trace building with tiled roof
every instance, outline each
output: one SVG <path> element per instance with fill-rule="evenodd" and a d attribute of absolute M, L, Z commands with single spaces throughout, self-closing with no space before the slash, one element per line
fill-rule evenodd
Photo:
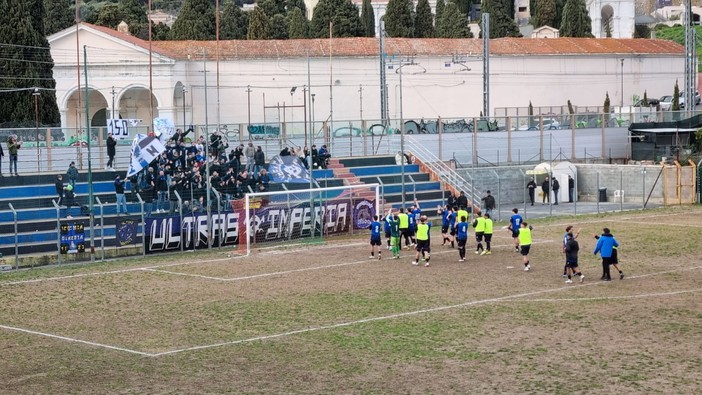
<path fill-rule="evenodd" d="M 354 120 L 362 117 L 367 120 L 380 119 L 379 44 L 375 38 L 245 41 L 180 41 L 148 42 L 108 28 L 83 23 L 52 35 L 49 39 L 55 64 L 54 75 L 57 82 L 57 98 L 63 126 L 75 127 L 81 117 L 77 90 L 79 86 L 76 61 L 79 55 L 83 67 L 83 45 L 87 52 L 91 118 L 97 126 L 113 115 L 134 119 L 148 119 L 152 116 L 171 119 L 176 125 L 204 123 L 206 115 L 210 123 L 235 124 L 258 123 L 278 118 L 300 122 L 310 113 L 302 108 L 314 97 L 314 119 Z M 666 40 L 555 38 L 551 39 L 505 38 L 490 41 L 490 113 L 496 108 L 536 106 L 562 106 L 569 100 L 576 106 L 599 106 L 608 92 L 613 104 L 631 105 L 633 95 L 655 97 L 671 94 L 676 80 L 683 81 L 684 51 L 682 46 Z M 399 118 L 400 62 L 410 63 L 402 67 L 403 109 L 405 118 L 470 117 L 479 115 L 482 108 L 482 41 L 478 39 L 388 39 L 386 43 L 387 79 L 390 118 Z M 314 96 L 303 96 L 303 89 L 311 85 Z M 80 86 L 84 89 L 84 77 L 81 71 Z M 208 110 L 204 105 L 207 94 Z M 291 87 L 299 88 L 291 94 Z"/>

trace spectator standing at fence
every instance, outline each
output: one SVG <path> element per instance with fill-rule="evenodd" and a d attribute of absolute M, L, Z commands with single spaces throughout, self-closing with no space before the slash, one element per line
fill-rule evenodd
<path fill-rule="evenodd" d="M 122 213 L 126 215 L 130 215 L 127 208 L 126 201 L 125 191 L 124 186 L 124 182 L 118 173 L 115 177 L 114 183 L 116 198 L 116 211 L 118 215 Z"/>
<path fill-rule="evenodd" d="M 495 198 L 491 195 L 491 191 L 487 190 L 485 195 L 482 199 L 485 214 L 491 215 L 496 206 Z"/>
<path fill-rule="evenodd" d="M 320 167 L 324 169 L 328 168 L 327 167 L 327 162 L 330 157 L 331 159 L 331 155 L 326 145 L 321 145 L 323 146 L 319 149 L 318 154 L 320 162 Z"/>
<path fill-rule="evenodd" d="M 155 183 L 157 194 L 157 200 L 156 213 L 162 213 L 166 212 L 165 208 L 168 203 L 168 184 L 169 186 L 168 178 L 163 170 L 160 170 L 158 176 L 155 181 Z"/>
<path fill-rule="evenodd" d="M 467 197 L 466 197 L 464 192 L 462 190 L 459 195 L 456 199 L 456 203 L 459 208 L 461 209 L 465 209 L 469 207 Z"/>
<path fill-rule="evenodd" d="M 255 167 L 253 175 L 254 174 L 259 174 L 260 170 L 264 168 L 265 168 L 265 154 L 262 150 L 262 146 L 257 146 L 254 156 L 254 161 Z"/>
<path fill-rule="evenodd" d="M 452 207 L 457 206 L 457 198 L 454 191 L 447 191 L 449 194 L 448 199 L 447 197 L 446 204 L 447 206 Z"/>
<path fill-rule="evenodd" d="M 254 159 L 256 150 L 252 142 L 249 142 L 247 147 L 246 147 L 244 152 L 246 159 L 246 168 L 247 172 L 252 173 L 254 172 L 255 168 L 255 163 Z"/>
<path fill-rule="evenodd" d="M 70 185 L 74 188 L 75 188 L 75 184 L 77 180 L 78 176 L 78 170 L 75 166 L 75 162 L 72 161 L 69 165 L 69 167 L 67 170 L 66 174 Z"/>
<path fill-rule="evenodd" d="M 115 138 L 113 137 L 112 133 L 108 133 L 107 139 L 106 141 L 108 160 L 106 167 L 106 170 L 113 170 L 114 158 L 116 154 L 116 146 L 117 142 Z"/>
<path fill-rule="evenodd" d="M 312 144 L 310 153 L 312 158 L 312 163 L 313 169 L 318 167 L 321 165 L 319 164 L 318 151 L 316 145 L 313 145 Z"/>
<path fill-rule="evenodd" d="M 569 203 L 573 203 L 574 201 L 574 196 L 575 186 L 573 177 L 570 175 L 568 175 L 568 183 L 569 199 Z"/>
<path fill-rule="evenodd" d="M 18 176 L 17 166 L 18 158 L 18 151 L 21 147 L 22 142 L 17 140 L 17 137 L 13 135 L 14 136 L 10 136 L 7 143 L 10 162 L 10 175 L 13 175 L 13 168 L 14 166 L 14 176 Z"/>
<path fill-rule="evenodd" d="M 541 185 L 542 193 L 542 205 L 543 205 L 547 202 L 551 203 L 550 202 L 550 194 L 549 196 L 550 190 L 550 182 L 549 177 L 546 177 L 544 181 L 543 181 Z"/>
<path fill-rule="evenodd" d="M 535 196 L 535 191 L 537 187 L 537 185 L 533 177 L 530 177 L 530 181 L 527 184 L 526 188 L 527 188 L 530 200 L 531 206 L 534 206 Z M 518 228 L 515 230 L 517 231 L 520 229 Z"/>
<path fill-rule="evenodd" d="M 4 157 L 5 156 L 4 151 L 1 144 L 0 145 L 0 177 L 3 177 L 2 170 L 2 160 Z"/>
<path fill-rule="evenodd" d="M 57 203 L 59 206 L 62 205 L 64 193 L 64 189 L 63 178 L 60 174 L 56 176 L 55 187 L 58 198 Z"/>
<path fill-rule="evenodd" d="M 557 179 L 555 178 L 553 178 L 552 185 L 552 187 L 554 195 L 554 205 L 558 205 L 558 194 L 560 187 L 560 185 Z"/>

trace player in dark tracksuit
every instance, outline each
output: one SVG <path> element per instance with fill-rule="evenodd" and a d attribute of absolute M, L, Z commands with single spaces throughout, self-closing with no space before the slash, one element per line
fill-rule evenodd
<path fill-rule="evenodd" d="M 584 282 L 584 276 L 581 272 L 578 267 L 578 257 L 579 245 L 576 239 L 576 237 L 572 232 L 568 232 L 565 237 L 566 241 L 565 240 L 564 251 L 566 257 L 567 277 L 566 284 L 572 284 L 572 275 L 580 277 L 580 283 Z"/>

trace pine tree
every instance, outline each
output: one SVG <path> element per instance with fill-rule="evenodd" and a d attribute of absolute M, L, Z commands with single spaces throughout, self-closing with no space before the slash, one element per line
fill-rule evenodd
<path fill-rule="evenodd" d="M 164 23 L 160 22 L 156 24 L 152 22 L 152 40 L 157 41 L 164 41 L 168 39 L 170 32 L 170 27 Z"/>
<path fill-rule="evenodd" d="M 333 37 L 359 37 L 362 33 L 361 23 L 358 8 L 349 0 L 320 0 L 314 10 L 312 19 L 310 23 L 310 38 L 324 38 L 329 37 L 329 23 L 333 22 Z"/>
<path fill-rule="evenodd" d="M 436 1 L 435 12 L 435 30 L 438 34 L 439 24 L 443 17 L 443 13 L 446 4 L 444 0 L 438 0 Z"/>
<path fill-rule="evenodd" d="M 411 0 L 389 0 L 384 18 L 386 34 L 390 37 L 413 37 L 413 25 L 412 14 L 413 4 Z"/>
<path fill-rule="evenodd" d="M 288 35 L 290 39 L 303 39 L 308 38 L 308 30 L 309 32 L 308 22 L 303 13 L 299 8 L 294 8 L 289 12 L 288 31 Z"/>
<path fill-rule="evenodd" d="M 553 27 L 559 29 L 560 29 L 562 21 L 563 9 L 565 5 L 565 0 L 555 0 L 556 2 L 556 14 Z"/>
<path fill-rule="evenodd" d="M 215 39 L 215 22 L 214 8 L 209 0 L 185 0 L 178 17 L 171 28 L 170 37 L 173 40 L 211 40 Z"/>
<path fill-rule="evenodd" d="M 562 20 L 560 28 L 560 37 L 593 37 L 591 30 L 591 21 L 584 0 L 567 0 L 562 13 Z"/>
<path fill-rule="evenodd" d="M 454 2 L 450 1 L 446 5 L 443 11 L 441 20 L 437 29 L 437 36 L 443 38 L 472 38 L 473 36 L 468 26 L 468 21 L 466 15 L 462 13 Z"/>
<path fill-rule="evenodd" d="M 263 0 L 257 4 L 256 8 L 260 8 L 266 15 L 270 20 L 274 15 L 279 14 L 285 14 L 286 12 L 285 7 L 285 3 L 281 0 Z"/>
<path fill-rule="evenodd" d="M 416 7 L 415 28 L 415 37 L 420 38 L 429 38 L 434 36 L 434 17 L 431 10 L 428 0 L 419 0 Z"/>
<path fill-rule="evenodd" d="M 647 91 L 645 89 L 644 94 L 642 100 L 641 106 L 644 107 L 648 107 L 649 105 L 649 103 L 647 95 Z"/>
<path fill-rule="evenodd" d="M 4 59 L 0 64 L 0 75 L 8 78 L 0 80 L 0 90 L 9 89 L 16 89 L 17 91 L 0 94 L 0 124 L 4 127 L 35 126 L 35 117 L 33 88 L 39 88 L 38 106 L 39 122 L 43 125 L 56 125 L 60 123 L 60 116 L 56 102 L 55 89 L 56 84 L 53 78 L 53 63 L 48 42 L 44 35 L 43 1 L 38 2 L 23 0 L 4 0 L 3 11 L 0 17 L 0 42 L 11 43 L 0 48 L 0 56 Z"/>
<path fill-rule="evenodd" d="M 269 39 L 270 35 L 270 24 L 268 16 L 257 6 L 251 13 L 249 20 L 248 30 L 247 35 L 247 39 L 252 40 L 262 40 Z"/>
<path fill-rule="evenodd" d="M 375 18 L 373 8 L 371 4 L 370 0 L 363 0 L 361 14 L 362 35 L 366 37 L 375 37 Z"/>
<path fill-rule="evenodd" d="M 275 14 L 270 20 L 270 39 L 288 39 L 288 21 L 286 17 L 282 14 Z"/>
<path fill-rule="evenodd" d="M 74 2 L 70 0 L 44 0 L 44 33 L 48 36 L 71 26 L 75 23 L 75 15 L 70 6 Z"/>
<path fill-rule="evenodd" d="M 232 1 L 230 1 L 224 4 L 220 18 L 220 39 L 227 40 L 235 39 L 238 40 L 243 40 L 247 38 L 248 20 L 248 14 L 242 11 L 238 5 Z"/>
<path fill-rule="evenodd" d="M 481 12 L 490 14 L 490 39 L 509 37 L 521 37 L 521 34 L 514 20 L 513 13 L 509 12 L 514 7 L 508 5 L 502 0 L 483 0 L 481 8 Z"/>
<path fill-rule="evenodd" d="M 556 23 L 557 12 L 556 11 L 556 0 L 539 0 L 536 4 L 536 8 L 534 11 L 534 15 L 532 19 L 532 25 L 536 28 L 544 26 L 549 26 L 554 27 Z"/>
<path fill-rule="evenodd" d="M 106 4 L 101 7 L 97 14 L 97 19 L 95 22 L 95 24 L 102 26 L 111 28 L 116 29 L 119 24 L 123 19 L 124 21 L 124 16 L 121 11 L 119 5 L 115 4 Z M 130 33 L 132 32 L 131 27 L 129 25 Z"/>

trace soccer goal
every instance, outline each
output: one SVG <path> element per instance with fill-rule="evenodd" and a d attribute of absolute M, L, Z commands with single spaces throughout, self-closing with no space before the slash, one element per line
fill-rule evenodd
<path fill-rule="evenodd" d="M 247 256 L 251 253 L 252 248 L 273 246 L 283 243 L 308 243 L 332 236 L 351 235 L 369 227 L 374 215 L 382 209 L 379 184 L 361 184 L 335 187 L 250 193 L 245 196 L 246 249 Z"/>

